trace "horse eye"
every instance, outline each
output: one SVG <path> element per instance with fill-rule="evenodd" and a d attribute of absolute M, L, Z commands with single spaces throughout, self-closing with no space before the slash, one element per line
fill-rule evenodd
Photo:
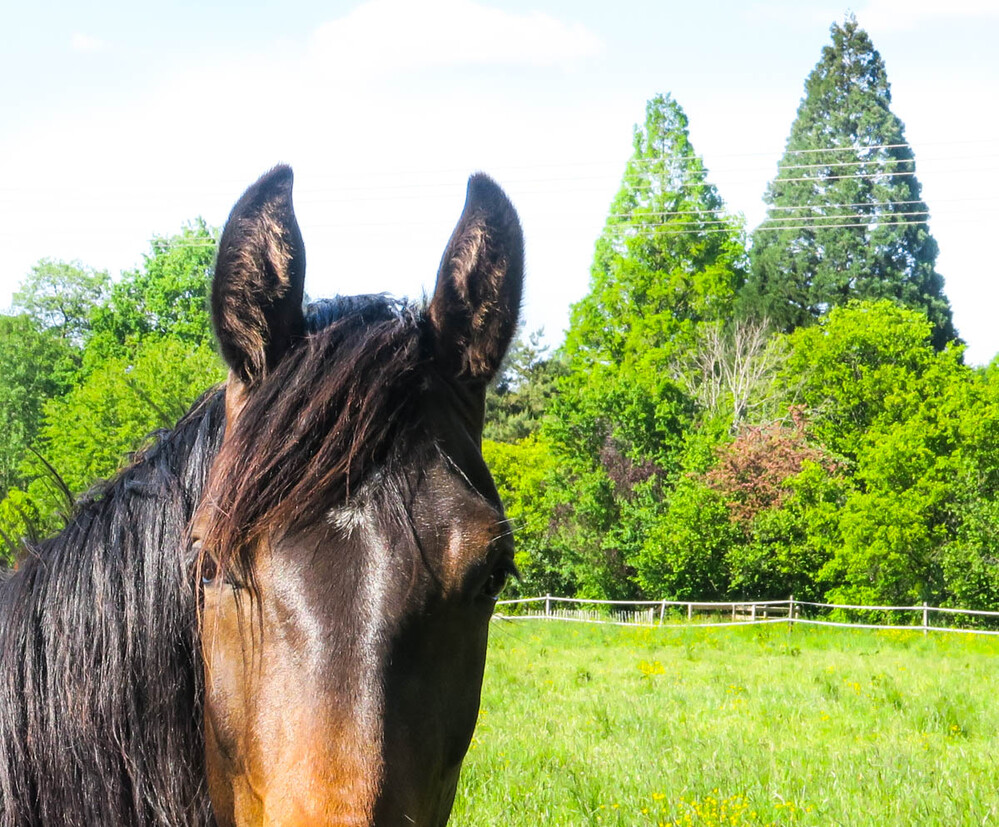
<path fill-rule="evenodd" d="M 495 600 L 503 589 L 511 575 L 516 575 L 516 571 L 510 561 L 502 561 L 491 571 L 482 588 L 483 595 Z"/>
<path fill-rule="evenodd" d="M 219 577 L 220 571 L 219 565 L 214 555 L 204 553 L 202 549 L 202 545 L 200 541 L 195 541 L 192 545 L 191 549 L 192 557 L 192 567 L 196 576 L 200 575 L 201 585 L 204 587 L 209 587 L 215 585 Z"/>
<path fill-rule="evenodd" d="M 210 555 L 206 555 L 203 559 L 201 565 L 201 577 L 202 585 L 207 586 L 214 584 L 218 576 L 218 565 L 216 560 Z"/>

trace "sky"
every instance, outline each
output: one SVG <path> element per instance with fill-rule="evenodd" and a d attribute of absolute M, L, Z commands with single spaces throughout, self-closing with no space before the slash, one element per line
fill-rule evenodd
<path fill-rule="evenodd" d="M 743 214 L 749 231 L 765 217 L 762 195 L 779 161 L 809 73 L 818 61 L 831 24 L 853 11 L 886 61 L 895 114 L 904 121 L 940 254 L 937 262 L 970 363 L 986 364 L 999 352 L 999 274 L 992 246 L 999 217 L 999 0 L 854 0 L 851 6 L 823 0 L 720 0 L 611 3 L 574 0 L 368 0 L 364 2 L 261 0 L 136 3 L 135 1 L 5 3 L 0 18 L 0 309 L 39 258 L 72 260 L 116 274 L 139 265 L 153 235 L 170 235 L 197 215 L 219 226 L 244 188 L 277 162 L 295 169 L 295 203 L 307 250 L 306 290 L 311 297 L 383 291 L 416 298 L 432 289 L 439 258 L 461 208 L 468 174 L 485 170 L 505 188 L 521 215 L 527 247 L 526 327 L 559 344 L 571 305 L 587 292 L 592 255 L 649 97 L 671 92 L 689 116 L 691 140 L 730 211 Z"/>

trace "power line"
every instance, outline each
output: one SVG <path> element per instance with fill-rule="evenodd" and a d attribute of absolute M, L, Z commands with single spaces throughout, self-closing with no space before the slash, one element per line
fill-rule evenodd
<path fill-rule="evenodd" d="M 915 163 L 918 158 L 900 158 L 883 156 L 849 161 L 837 161 L 833 160 L 810 164 L 777 163 L 779 168 L 800 168 L 838 166 L 853 164 L 893 163 Z M 631 158 L 625 164 L 634 167 L 647 167 L 661 164 L 668 165 L 696 163 L 704 165 L 704 157 L 699 155 L 666 155 L 652 158 Z M 950 160 L 961 160 L 996 157 L 994 153 L 977 153 L 971 154 L 924 156 L 918 159 L 920 163 Z M 842 149 L 818 149 L 814 150 L 802 150 L 802 152 L 846 152 L 852 150 Z M 770 168 L 761 166 L 736 168 L 755 171 Z M 713 164 L 705 169 L 717 168 L 717 164 Z M 716 160 L 721 156 L 712 156 Z"/>
<path fill-rule="evenodd" d="M 422 189 L 443 188 L 451 193 L 455 184 L 448 182 L 439 183 L 414 181 L 371 184 L 371 175 L 363 177 L 364 183 L 351 186 L 327 187 L 300 185 L 296 188 L 296 196 L 306 196 L 328 192 L 382 191 L 418 188 Z M 777 164 L 778 175 L 785 170 L 856 166 L 880 163 L 914 164 L 916 159 L 887 158 L 852 161 L 834 161 L 812 164 Z M 569 176 L 538 178 L 511 178 L 503 183 L 509 186 L 542 183 L 567 183 L 583 181 L 604 181 L 605 176 Z M 703 157 L 674 155 L 647 159 L 631 159 L 625 164 L 640 167 L 666 163 L 675 164 L 703 164 Z M 953 161 L 979 161 L 999 157 L 994 154 L 978 154 L 971 155 L 953 155 L 921 159 L 919 164 Z M 545 170 L 560 167 L 579 167 L 611 164 L 616 162 L 575 162 L 562 164 L 523 165 L 510 169 Z M 887 144 L 857 148 L 822 148 L 794 151 L 800 153 L 842 152 L 909 146 L 908 144 Z M 49 197 L 44 188 L 34 186 L 29 188 L 2 186 L 0 192 L 19 196 L 36 194 L 43 198 Z M 102 184 L 101 192 L 125 192 L 137 188 L 150 193 L 151 185 L 138 183 L 113 186 Z M 197 191 L 201 194 L 230 194 L 229 188 L 223 189 L 219 183 Z M 192 188 L 156 185 L 150 199 L 157 198 L 156 194 L 165 191 L 188 191 Z M 432 170 L 415 170 L 396 173 L 385 173 L 394 177 L 435 174 Z M 724 170 L 724 174 L 765 171 L 762 167 L 737 167 Z M 326 177 L 333 180 L 347 180 L 363 176 L 332 175 Z M 707 166 L 697 171 L 697 175 L 714 175 Z M 88 201 L 94 201 L 93 194 L 88 194 Z M 64 195 L 65 186 L 58 191 Z"/>
<path fill-rule="evenodd" d="M 887 226 L 903 226 L 926 225 L 926 220 L 908 220 L 904 221 L 882 221 L 851 223 L 808 224 L 796 226 L 789 226 L 769 227 L 761 225 L 755 229 L 760 232 L 838 228 L 856 228 L 865 227 L 875 229 Z M 632 234 L 632 237 L 652 237 L 682 235 L 706 235 L 724 233 L 730 233 L 730 230 L 722 228 L 707 229 L 694 231 L 690 230 L 656 230 L 652 225 L 643 225 L 649 231 Z M 612 225 L 623 229 L 627 229 L 625 225 Z"/>
<path fill-rule="evenodd" d="M 917 211 L 881 213 L 850 213 L 824 214 L 812 216 L 790 216 L 778 218 L 766 219 L 756 228 L 761 229 L 765 224 L 783 222 L 808 222 L 803 226 L 840 226 L 833 224 L 824 224 L 819 222 L 834 220 L 868 219 L 867 224 L 897 224 L 896 218 L 903 217 L 925 216 L 924 220 L 917 223 L 924 223 L 930 214 L 929 209 Z M 638 219 L 629 221 L 617 221 L 606 225 L 607 229 L 634 227 L 645 228 L 666 227 L 675 226 L 680 233 L 695 235 L 699 233 L 698 228 L 680 229 L 676 222 L 664 221 L 653 222 Z M 696 220 L 697 227 L 709 225 L 733 225 L 730 219 Z"/>
<path fill-rule="evenodd" d="M 752 231 L 767 232 L 867 227 L 873 229 L 889 226 L 903 226 L 926 225 L 929 218 L 917 220 L 891 220 L 891 214 L 879 217 L 860 215 L 816 216 L 814 222 L 795 225 L 768 225 L 766 220 Z M 707 224 L 721 225 L 730 223 L 725 221 L 698 222 L 698 227 L 669 229 L 675 225 L 669 222 L 654 224 L 642 222 L 620 222 L 606 226 L 604 231 L 633 238 L 689 235 L 696 236 L 732 233 L 732 228 L 723 226 L 703 226 Z M 408 226 L 409 222 L 394 224 L 386 222 L 373 222 L 365 225 L 349 224 L 325 224 L 313 225 L 319 228 L 333 229 L 346 232 L 368 229 L 397 228 Z M 213 242 L 185 242 L 181 241 L 170 245 L 171 248 L 195 249 L 211 249 L 217 245 Z M 987 220 L 980 214 L 998 212 L 996 208 L 976 211 L 975 217 L 962 219 L 962 223 L 967 224 L 977 219 L 983 221 Z M 862 222 L 842 221 L 862 216 L 868 220 Z M 9 236 L 15 233 L 0 230 L 0 236 Z"/>
<path fill-rule="evenodd" d="M 928 217 L 931 212 L 927 209 L 919 211 L 878 213 L 827 214 L 812 216 L 792 216 L 764 219 L 760 226 L 769 223 L 803 221 L 807 220 L 813 222 L 820 221 L 824 219 L 837 219 L 842 218 L 853 219 L 868 218 L 875 223 L 887 219 L 891 219 L 897 216 L 905 216 L 909 217 L 920 215 Z"/>
<path fill-rule="evenodd" d="M 824 204 L 777 206 L 769 206 L 767 211 L 818 210 L 845 208 L 864 207 L 879 208 L 911 205 L 916 204 L 925 205 L 925 201 L 917 199 L 912 200 L 857 202 L 833 204 Z M 725 208 L 710 208 L 704 209 L 641 212 L 641 217 L 647 217 L 684 216 L 689 215 L 713 215 L 726 214 Z M 633 212 L 609 213 L 607 219 L 620 218 L 632 218 L 637 214 Z M 952 199 L 948 201 L 940 201 L 935 203 L 946 203 L 992 200 L 984 198 L 976 199 Z"/>

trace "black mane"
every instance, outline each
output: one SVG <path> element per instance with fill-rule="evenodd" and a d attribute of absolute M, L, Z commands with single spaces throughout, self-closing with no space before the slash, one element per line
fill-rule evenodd
<path fill-rule="evenodd" d="M 78 827 L 101 825 L 207 825 L 213 823 L 204 777 L 202 720 L 203 678 L 197 624 L 197 591 L 193 587 L 186 531 L 218 457 L 232 484 L 221 487 L 232 519 L 220 527 L 223 535 L 257 527 L 278 514 L 293 520 L 331 496 L 343 495 L 362 468 L 377 459 L 412 415 L 412 400 L 422 385 L 423 313 L 379 295 L 317 302 L 307 311 L 305 336 L 249 401 L 255 411 L 239 420 L 256 426 L 236 427 L 235 446 L 270 447 L 237 472 L 219 453 L 225 428 L 225 399 L 220 387 L 206 393 L 174 429 L 137 456 L 131 466 L 81 499 L 67 529 L 41 543 L 26 546 L 16 573 L 0 581 L 0 827 L 57 824 Z M 268 440 L 267 434 L 286 433 L 286 440 Z"/>
<path fill-rule="evenodd" d="M 224 431 L 224 401 L 220 390 L 206 393 L 170 434 L 165 434 L 119 475 L 80 501 L 76 514 L 63 532 L 26 550 L 16 574 L 0 587 L 0 823 L 5 827 L 42 824 L 87 825 L 199 825 L 211 822 L 204 780 L 200 703 L 202 678 L 196 632 L 194 594 L 183 559 L 184 535 Z"/>

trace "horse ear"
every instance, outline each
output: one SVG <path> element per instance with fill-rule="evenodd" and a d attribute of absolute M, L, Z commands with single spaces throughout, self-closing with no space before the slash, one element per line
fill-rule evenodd
<path fill-rule="evenodd" d="M 304 328 L 303 300 L 305 261 L 304 245 L 292 204 L 293 173 L 289 166 L 279 166 L 264 175 L 244 193 L 231 212 L 219 241 L 212 292 L 212 317 L 221 351 L 233 374 L 244 386 L 251 386 L 278 362 L 294 338 L 302 335 Z"/>
<path fill-rule="evenodd" d="M 496 373 L 516 330 L 522 293 L 524 258 L 522 230 L 515 209 L 501 188 L 487 176 L 478 173 L 469 179 L 465 207 L 442 257 L 434 294 L 428 309 L 438 363 L 455 378 L 484 386 Z"/>

